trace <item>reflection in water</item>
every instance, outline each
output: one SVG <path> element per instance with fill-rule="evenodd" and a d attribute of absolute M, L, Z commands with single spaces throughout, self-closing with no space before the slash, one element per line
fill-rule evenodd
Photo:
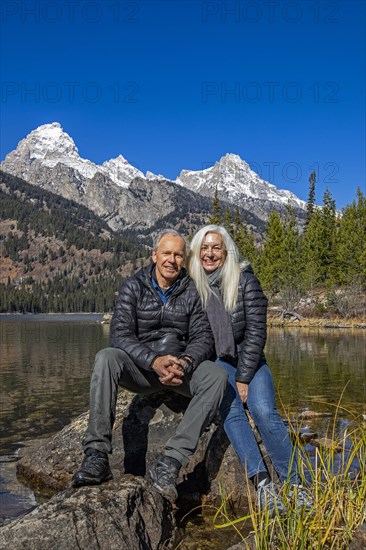
<path fill-rule="evenodd" d="M 54 316 L 27 316 L 27 320 L 20 318 L 0 318 L 0 340 L 1 344 L 0 367 L 0 379 L 2 390 L 0 401 L 1 412 L 0 436 L 3 442 L 31 438 L 59 430 L 74 417 L 88 408 L 89 378 L 95 354 L 100 349 L 108 345 L 108 328 L 95 322 L 95 317 L 80 316 L 82 320 L 67 316 L 60 316 L 60 320 L 56 320 Z"/>
<path fill-rule="evenodd" d="M 341 399 L 341 405 L 354 414 L 359 414 L 363 411 L 366 400 L 366 331 L 323 330 L 319 331 L 280 329 L 270 329 L 268 336 L 266 350 L 267 359 L 273 373 L 278 397 L 278 404 L 286 409 L 297 410 L 312 409 L 310 410 L 335 412 L 335 407 Z M 342 415 L 348 415 L 347 411 L 342 411 Z"/>
<path fill-rule="evenodd" d="M 34 495 L 16 481 L 14 468 L 20 441 L 41 437 L 59 430 L 74 417 L 88 409 L 90 374 L 96 352 L 108 345 L 109 327 L 98 323 L 102 316 L 74 315 L 29 315 L 23 316 L 0 316 L 0 386 L 2 390 L 0 398 L 1 415 L 0 434 L 2 445 L 0 467 L 0 490 L 2 510 L 0 515 L 13 516 L 34 505 Z M 298 411 L 309 409 L 313 411 L 330 412 L 332 416 L 312 421 L 311 426 L 321 434 L 327 433 L 329 423 L 333 422 L 335 408 L 342 394 L 342 408 L 337 415 L 336 431 L 340 434 L 354 417 L 364 412 L 366 392 L 365 372 L 366 366 L 366 331 L 344 331 L 328 330 L 320 332 L 301 330 L 287 330 L 270 329 L 266 349 L 268 362 L 274 375 L 279 409 L 291 415 Z M 307 428 L 305 421 L 301 428 Z"/>
<path fill-rule="evenodd" d="M 32 490 L 19 483 L 16 476 L 16 456 L 19 449 L 14 449 L 14 454 L 0 456 L 0 517 L 14 517 L 24 510 L 28 510 L 36 506 L 37 502 L 34 494 Z"/>
<path fill-rule="evenodd" d="M 277 403 L 281 412 L 293 422 L 297 432 L 314 432 L 332 439 L 339 440 L 352 429 L 352 423 L 360 421 L 361 415 L 365 412 L 366 396 L 366 331 L 341 330 L 324 330 L 320 331 L 281 329 L 273 329 L 269 331 L 266 348 L 266 355 L 274 376 L 277 395 Z M 331 468 L 334 473 L 339 475 L 351 452 L 351 443 L 347 440 L 343 453 L 336 454 Z M 309 417 L 302 421 L 297 420 L 297 412 L 308 411 L 319 413 L 327 413 L 327 416 Z M 303 449 L 309 457 L 314 469 L 317 453 L 315 447 L 308 445 Z M 354 474 L 360 465 L 354 460 L 349 471 Z"/>

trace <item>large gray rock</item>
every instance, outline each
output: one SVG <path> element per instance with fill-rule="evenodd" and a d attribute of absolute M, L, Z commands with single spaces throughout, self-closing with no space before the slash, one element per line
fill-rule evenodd
<path fill-rule="evenodd" d="M 163 451 L 165 442 L 174 432 L 189 401 L 172 392 L 165 392 L 149 396 L 138 396 L 120 389 L 113 435 L 114 453 L 109 457 L 114 479 L 97 487 L 87 487 L 75 490 L 70 488 L 71 477 L 78 468 L 83 457 L 81 442 L 87 425 L 88 413 L 83 414 L 50 439 L 35 442 L 22 450 L 22 457 L 18 463 L 18 473 L 32 485 L 62 491 L 45 504 L 22 518 L 5 525 L 0 532 L 0 548 L 4 547 L 47 550 L 59 545 L 59 550 L 75 548 L 102 549 L 160 549 L 165 540 L 174 541 L 176 530 L 171 504 L 160 496 L 153 488 L 147 476 L 146 481 L 142 479 L 151 465 Z M 178 481 L 178 509 L 183 513 L 198 505 L 210 502 L 220 505 L 223 497 L 228 496 L 231 505 L 241 512 L 245 509 L 248 490 L 243 470 L 220 424 L 213 423 L 201 436 L 199 445 L 187 468 L 181 471 Z M 173 542 L 166 542 L 164 548 L 168 549 Z"/>
<path fill-rule="evenodd" d="M 163 453 L 164 444 L 174 432 L 187 404 L 188 400 L 172 392 L 165 392 L 148 396 L 138 396 L 124 390 L 120 390 L 113 434 L 113 453 L 110 457 L 111 468 L 116 482 L 126 474 L 144 476 L 157 457 Z M 187 469 L 182 469 L 178 482 L 178 489 L 181 503 L 191 504 L 209 500 L 220 504 L 222 494 L 230 495 L 230 499 L 237 506 L 245 505 L 247 490 L 244 472 L 220 425 L 212 424 L 202 436 L 198 448 Z M 88 413 L 81 415 L 49 440 L 37 441 L 22 449 L 22 457 L 18 464 L 18 474 L 33 486 L 42 488 L 46 487 L 56 490 L 62 490 L 69 487 L 73 473 L 78 469 L 83 457 L 81 442 L 87 425 Z"/>
<path fill-rule="evenodd" d="M 4 525 L 0 530 L 0 548 L 6 548 L 28 550 L 70 550 L 75 548 L 94 550 L 155 550 L 172 548 L 175 531 L 175 522 L 171 505 L 156 492 L 149 489 L 143 479 L 131 476 L 123 476 L 121 482 L 110 482 L 97 487 L 87 487 L 76 490 L 70 489 L 59 493 L 46 503 L 20 518 Z"/>

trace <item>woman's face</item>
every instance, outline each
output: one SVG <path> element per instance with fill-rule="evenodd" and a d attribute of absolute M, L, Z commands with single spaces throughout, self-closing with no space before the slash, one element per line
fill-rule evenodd
<path fill-rule="evenodd" d="M 226 252 L 224 247 L 223 240 L 221 235 L 216 233 L 207 233 L 203 241 L 201 246 L 200 257 L 202 265 L 204 269 L 207 273 L 211 273 L 221 266 L 222 266 L 226 258 Z"/>

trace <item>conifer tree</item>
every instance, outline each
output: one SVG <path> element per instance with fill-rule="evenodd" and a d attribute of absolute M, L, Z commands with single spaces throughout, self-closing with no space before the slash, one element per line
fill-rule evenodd
<path fill-rule="evenodd" d="M 323 206 L 321 210 L 319 222 L 319 237 L 321 280 L 328 286 L 332 286 L 335 284 L 337 277 L 337 256 L 336 252 L 337 238 L 337 222 L 335 201 L 334 201 L 328 188 L 326 188 L 323 198 Z"/>
<path fill-rule="evenodd" d="M 296 216 L 293 208 L 289 204 L 285 211 L 285 218 L 283 226 L 284 231 L 283 248 L 281 259 L 281 269 L 279 278 L 282 301 L 283 305 L 286 310 L 292 310 L 300 298 L 303 292 L 303 272 L 302 249 L 302 243 L 297 225 Z"/>
<path fill-rule="evenodd" d="M 234 237 L 234 229 L 232 221 L 232 214 L 231 209 L 227 206 L 226 205 L 224 212 L 223 221 L 223 225 L 230 235 L 232 237 Z"/>
<path fill-rule="evenodd" d="M 221 223 L 221 206 L 220 201 L 218 195 L 218 189 L 216 185 L 212 206 L 212 211 L 211 216 L 209 220 L 209 224 L 213 224 L 220 225 Z"/>
<path fill-rule="evenodd" d="M 312 291 L 321 283 L 322 271 L 320 233 L 320 210 L 315 210 L 306 231 L 303 236 L 303 257 L 304 263 L 303 280 L 305 289 Z"/>
<path fill-rule="evenodd" d="M 234 221 L 233 219 L 234 227 L 234 238 L 239 228 L 242 224 L 242 219 L 240 215 L 239 209 L 240 208 L 236 207 L 234 213 Z"/>
<path fill-rule="evenodd" d="M 255 243 L 253 232 L 249 230 L 246 223 L 242 221 L 239 213 L 239 209 L 236 208 L 234 216 L 234 233 L 233 237 L 236 244 L 242 257 L 249 261 L 255 272 L 258 272 L 258 252 Z"/>
<path fill-rule="evenodd" d="M 263 288 L 273 295 L 280 290 L 281 280 L 281 272 L 283 264 L 284 231 L 280 217 L 276 211 L 272 210 L 268 219 L 263 245 L 260 262 L 260 280 Z"/>
<path fill-rule="evenodd" d="M 355 199 L 351 205 L 347 205 L 343 210 L 342 215 L 339 221 L 339 229 L 337 237 L 337 253 L 338 275 L 338 282 L 342 284 L 349 284 L 358 281 L 362 284 L 366 284 L 366 198 L 363 194 L 360 188 L 357 189 L 357 203 Z"/>
<path fill-rule="evenodd" d="M 305 226 L 304 231 L 306 232 L 307 229 L 312 217 L 314 213 L 315 205 L 315 192 L 316 174 L 314 170 L 310 175 L 309 178 L 309 192 L 308 199 L 306 207 L 306 213 Z"/>
<path fill-rule="evenodd" d="M 323 208 L 315 210 L 311 219 L 304 237 L 304 278 L 306 289 L 313 289 L 317 286 L 324 286 L 331 287 L 335 285 L 337 281 L 338 272 L 337 265 L 337 220 L 335 202 L 332 197 L 330 192 L 327 187 L 324 193 L 323 200 Z"/>

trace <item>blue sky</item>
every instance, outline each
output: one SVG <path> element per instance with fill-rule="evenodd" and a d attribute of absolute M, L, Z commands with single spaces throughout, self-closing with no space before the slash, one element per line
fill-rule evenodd
<path fill-rule="evenodd" d="M 308 176 L 313 169 L 317 172 L 317 202 L 321 203 L 324 188 L 328 185 L 339 209 L 354 199 L 357 185 L 365 192 L 365 30 L 365 1 L 279 0 L 245 1 L 65 0 L 3 1 L 1 7 L 2 34 L 1 43 L 1 159 L 38 125 L 58 121 L 74 140 L 81 156 L 100 163 L 121 154 L 142 171 L 148 170 L 175 179 L 182 168 L 196 170 L 208 167 L 228 152 L 240 155 L 265 179 L 282 188 L 289 189 L 306 201 L 308 193 Z"/>

